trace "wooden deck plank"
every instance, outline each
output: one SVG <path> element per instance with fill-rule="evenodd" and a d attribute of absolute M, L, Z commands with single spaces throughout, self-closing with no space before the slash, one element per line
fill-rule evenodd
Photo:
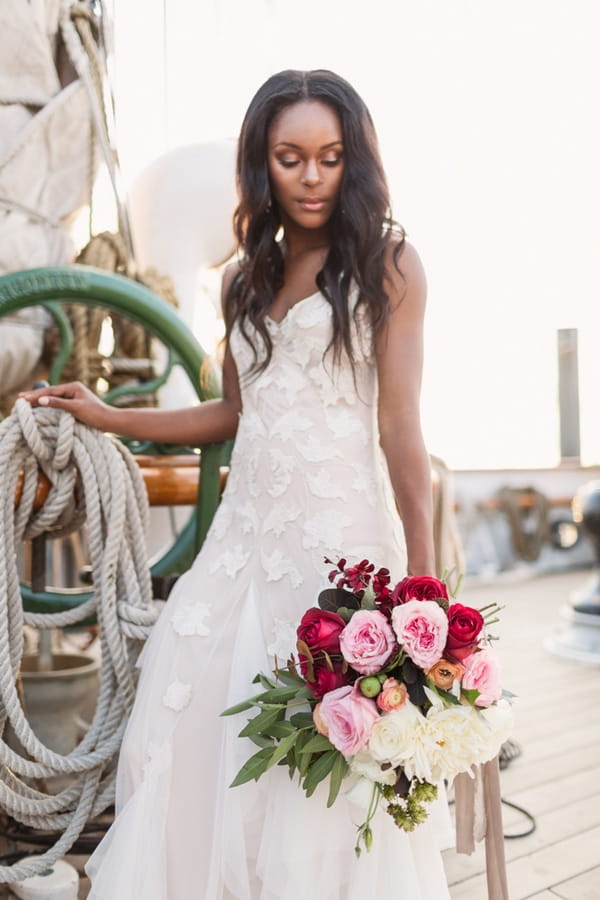
<path fill-rule="evenodd" d="M 553 887 L 554 895 L 564 900 L 600 900 L 600 866 Z"/>
<path fill-rule="evenodd" d="M 584 831 L 600 826 L 600 797 L 596 794 L 575 802 L 566 807 L 552 811 L 536 819 L 536 829 L 530 836 L 505 841 L 505 853 L 507 862 L 526 856 L 545 847 L 555 845 L 560 846 L 561 842 Z M 485 872 L 485 857 L 483 845 L 479 845 L 473 855 L 467 856 L 448 850 L 444 855 L 444 865 L 450 885 L 465 879 Z M 509 830 L 511 823 L 515 830 L 526 825 L 523 819 L 508 822 L 508 816 L 504 816 L 505 830 Z"/>
<path fill-rule="evenodd" d="M 507 863 L 507 875 L 511 900 L 526 900 L 550 886 L 564 882 L 600 865 L 600 826 L 560 842 L 560 852 L 552 845 Z M 450 891 L 452 900 L 481 900 L 487 896 L 485 874 L 480 874 L 452 886 Z"/>

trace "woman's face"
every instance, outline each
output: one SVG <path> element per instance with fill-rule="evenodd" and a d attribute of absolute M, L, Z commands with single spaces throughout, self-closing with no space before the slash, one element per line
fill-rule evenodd
<path fill-rule="evenodd" d="M 341 124 L 337 115 L 331 107 L 318 101 L 300 101 L 283 109 L 273 120 L 268 132 L 268 164 L 273 194 L 278 204 L 284 229 L 292 224 L 305 229 L 317 229 L 325 226 L 338 203 L 344 167 L 342 135 Z"/>

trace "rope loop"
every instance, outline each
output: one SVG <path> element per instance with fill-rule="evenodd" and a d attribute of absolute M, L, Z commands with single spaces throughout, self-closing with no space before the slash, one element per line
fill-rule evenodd
<path fill-rule="evenodd" d="M 70 849 L 89 818 L 99 814 L 115 799 L 115 768 L 112 762 L 119 746 L 135 694 L 135 660 L 163 605 L 154 602 L 145 547 L 148 507 L 144 484 L 135 460 L 120 441 L 82 425 L 69 414 L 54 408 L 32 408 L 24 399 L 18 399 L 11 416 L 0 423 L 0 735 L 9 720 L 23 752 L 18 752 L 0 737 L 0 806 L 21 823 L 35 828 L 62 832 L 54 845 L 33 862 L 25 859 L 11 866 L 0 866 L 0 883 L 18 881 L 42 871 Z M 49 628 L 75 624 L 95 613 L 99 624 L 101 661 L 99 695 L 92 723 L 78 745 L 65 756 L 42 744 L 29 725 L 16 685 L 23 651 L 23 624 Z M 85 520 L 94 587 L 92 597 L 73 609 L 56 613 L 23 613 L 16 550 L 20 542 L 43 533 L 57 537 L 80 527 Z M 40 468 L 52 484 L 42 509 L 33 510 Z M 70 775 L 70 786 L 53 795 L 34 780 Z M 15 509 L 14 498 L 20 476 L 23 480 L 20 503 Z"/>

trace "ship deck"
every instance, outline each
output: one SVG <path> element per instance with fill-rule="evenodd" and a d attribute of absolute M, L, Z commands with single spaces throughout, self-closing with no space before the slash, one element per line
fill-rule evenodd
<path fill-rule="evenodd" d="M 573 662 L 551 655 L 543 644 L 561 624 L 560 609 L 574 590 L 579 590 L 590 576 L 588 572 L 574 571 L 521 580 L 506 580 L 483 586 L 469 585 L 462 594 L 463 601 L 478 607 L 493 601 L 505 605 L 499 625 L 494 626 L 501 639 L 498 646 L 502 658 L 504 685 L 516 694 L 514 739 L 521 746 L 522 754 L 501 771 L 502 798 L 528 811 L 535 819 L 535 830 L 527 837 L 507 839 L 505 845 L 510 900 L 556 900 L 600 900 L 600 667 Z M 444 858 L 452 900 L 483 900 L 487 897 L 484 848 L 480 845 L 470 857 L 446 850 Z M 515 835 L 528 829 L 529 821 L 510 807 L 502 805 L 505 835 Z"/>

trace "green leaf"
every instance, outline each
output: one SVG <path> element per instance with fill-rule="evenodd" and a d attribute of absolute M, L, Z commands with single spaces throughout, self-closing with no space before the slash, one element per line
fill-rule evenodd
<path fill-rule="evenodd" d="M 264 729 L 263 733 L 278 739 L 283 738 L 297 730 L 294 727 L 290 722 L 283 720 L 276 722 Z"/>
<path fill-rule="evenodd" d="M 281 759 L 286 756 L 291 748 L 292 748 L 298 737 L 299 732 L 294 731 L 281 741 L 273 752 L 268 762 L 268 768 L 270 768 L 274 765 Z"/>
<path fill-rule="evenodd" d="M 376 610 L 375 595 L 372 587 L 368 586 L 369 587 L 365 588 L 361 602 L 361 609 L 368 610 Z"/>
<path fill-rule="evenodd" d="M 258 684 L 259 683 L 266 689 L 268 690 L 276 687 L 275 683 L 274 683 L 264 675 L 262 673 L 258 673 L 254 678 L 252 683 Z"/>
<path fill-rule="evenodd" d="M 314 727 L 314 722 L 312 714 L 313 713 L 301 712 L 292 715 L 289 720 L 296 728 L 300 730 Z"/>
<path fill-rule="evenodd" d="M 327 803 L 327 807 L 331 807 L 334 803 L 337 797 L 343 780 L 348 770 L 348 765 L 343 755 L 338 751 L 331 773 L 329 791 Z"/>
<path fill-rule="evenodd" d="M 303 749 L 303 753 L 309 752 L 314 753 L 325 751 L 329 751 L 334 749 L 330 741 L 322 735 L 316 733 L 308 742 Z"/>
<path fill-rule="evenodd" d="M 295 686 L 283 686 L 272 688 L 257 696 L 256 699 L 262 703 L 278 703 L 285 704 L 290 700 L 295 699 L 299 692 L 303 692 L 305 686 L 296 684 Z"/>
<path fill-rule="evenodd" d="M 427 681 L 427 687 L 431 690 L 447 703 L 451 705 L 460 705 L 460 700 L 452 693 L 448 691 L 442 689 L 435 686 L 434 682 L 428 678 Z"/>
<path fill-rule="evenodd" d="M 267 748 L 261 750 L 248 759 L 248 760 L 240 770 L 231 784 L 230 787 L 238 786 L 252 780 L 257 780 L 266 771 L 272 752 L 272 748 Z"/>
<path fill-rule="evenodd" d="M 480 696 L 480 692 L 476 689 L 461 689 L 461 697 L 464 697 L 470 705 L 474 705 L 476 700 Z"/>
<path fill-rule="evenodd" d="M 261 733 L 278 719 L 282 714 L 281 708 L 262 710 L 259 714 L 249 721 L 239 734 L 240 738 Z"/>
<path fill-rule="evenodd" d="M 219 714 L 222 716 L 227 716 L 234 715 L 238 713 L 252 708 L 255 704 L 254 702 L 256 698 L 251 698 L 241 702 L 233 706 L 228 708 Z"/>
<path fill-rule="evenodd" d="M 332 769 L 338 754 L 337 750 L 332 750 L 321 755 L 312 763 L 304 780 L 303 785 L 307 797 L 310 797 L 314 792 L 318 784 L 325 779 Z"/>
<path fill-rule="evenodd" d="M 277 680 L 288 686 L 300 686 L 304 684 L 303 679 L 296 673 L 292 672 L 287 669 L 278 669 L 276 673 Z"/>
<path fill-rule="evenodd" d="M 322 591 L 319 595 L 318 600 L 318 604 L 321 609 L 339 614 L 339 607 L 360 609 L 360 598 L 355 594 L 340 588 L 329 588 Z"/>
<path fill-rule="evenodd" d="M 262 735 L 250 735 L 249 738 L 254 744 L 262 748 L 273 748 L 274 744 L 273 738 L 266 736 Z"/>

